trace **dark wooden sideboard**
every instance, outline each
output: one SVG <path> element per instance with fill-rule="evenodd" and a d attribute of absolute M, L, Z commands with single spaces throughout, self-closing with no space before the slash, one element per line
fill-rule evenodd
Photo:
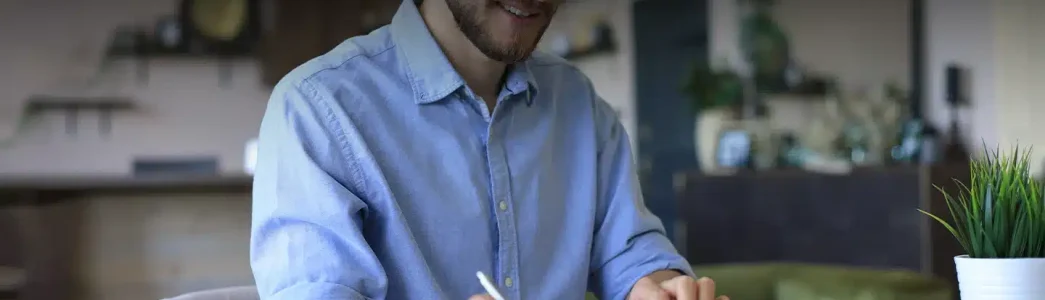
<path fill-rule="evenodd" d="M 676 224 L 676 243 L 693 264 L 783 261 L 915 270 L 955 281 L 953 257 L 963 252 L 946 230 L 915 210 L 919 208 L 948 217 L 943 196 L 933 186 L 940 186 L 951 192 L 957 191 L 952 178 L 967 181 L 969 174 L 967 165 L 949 166 L 904 166 L 858 169 L 847 175 L 828 175 L 786 170 L 735 174 L 726 176 L 704 175 L 698 172 L 677 174 L 675 184 L 679 197 L 679 220 Z"/>
<path fill-rule="evenodd" d="M 225 176 L 158 176 L 136 177 L 113 176 L 29 177 L 10 177 L 0 176 L 0 266 L 17 268 L 25 272 L 25 285 L 16 291 L 22 299 L 78 299 L 77 294 L 85 290 L 82 280 L 79 276 L 84 241 L 90 234 L 82 231 L 86 216 L 83 199 L 101 195 L 135 195 L 208 194 L 247 194 L 251 193 L 252 177 L 238 174 Z M 0 299 L 4 299 L 6 291 L 0 290 Z"/>

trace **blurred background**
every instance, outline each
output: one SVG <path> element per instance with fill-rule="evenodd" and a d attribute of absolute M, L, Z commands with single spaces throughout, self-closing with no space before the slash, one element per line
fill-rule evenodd
<path fill-rule="evenodd" d="M 758 287 L 743 299 L 776 299 L 781 290 L 834 293 L 834 299 L 951 299 L 954 274 L 952 257 L 960 252 L 945 232 L 915 210 L 942 212 L 942 199 L 932 185 L 952 189 L 951 178 L 968 178 L 967 160 L 988 148 L 1041 146 L 1045 134 L 1031 124 L 1045 103 L 1033 100 L 1045 87 L 1033 78 L 1045 78 L 1044 2 L 1029 0 L 567 0 L 540 48 L 567 58 L 591 78 L 598 93 L 614 106 L 632 139 L 646 203 L 664 221 L 676 246 L 704 273 L 721 279 L 719 285 Z M 0 0 L 0 299 L 158 299 L 203 290 L 252 284 L 248 261 L 252 145 L 273 84 L 289 70 L 352 36 L 362 35 L 389 22 L 401 2 L 393 0 Z M 1045 152 L 1031 162 L 1039 175 Z M 883 298 L 914 291 L 914 298 Z"/>

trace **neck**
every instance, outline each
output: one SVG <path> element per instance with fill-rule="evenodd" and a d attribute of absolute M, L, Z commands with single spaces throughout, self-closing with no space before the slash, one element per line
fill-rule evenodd
<path fill-rule="evenodd" d="M 445 1 L 423 1 L 420 8 L 422 16 L 431 33 L 452 65 L 473 92 L 484 99 L 490 107 L 497 101 L 496 97 L 500 89 L 501 80 L 507 68 L 506 64 L 489 58 L 478 49 L 458 28 L 450 11 Z"/>

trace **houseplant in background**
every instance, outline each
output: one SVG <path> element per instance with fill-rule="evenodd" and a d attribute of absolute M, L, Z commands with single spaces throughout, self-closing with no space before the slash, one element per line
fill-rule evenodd
<path fill-rule="evenodd" d="M 697 114 L 695 125 L 695 143 L 698 161 L 703 172 L 716 171 L 726 156 L 746 156 L 746 167 L 764 167 L 776 157 L 771 145 L 772 133 L 765 122 L 769 109 L 763 98 L 768 93 L 787 92 L 794 85 L 800 85 L 803 75 L 792 60 L 789 39 L 783 28 L 774 20 L 772 7 L 777 0 L 731 0 L 738 13 L 735 17 L 739 31 L 734 33 L 737 38 L 735 45 L 727 45 L 732 51 L 741 55 L 734 60 L 725 58 L 715 67 L 710 66 L 704 59 L 692 70 L 685 84 L 685 92 L 693 98 L 692 106 Z M 717 158 L 715 153 L 721 149 L 725 156 Z M 736 164 L 725 163 L 728 167 L 735 168 Z M 717 55 L 731 56 L 724 52 Z"/>
<path fill-rule="evenodd" d="M 684 91 L 691 96 L 691 106 L 696 114 L 694 140 L 698 161 L 702 170 L 709 173 L 717 166 L 715 158 L 715 150 L 719 136 L 722 130 L 733 122 L 737 120 L 743 99 L 744 80 L 737 74 L 729 70 L 720 70 L 712 69 L 709 65 L 702 63 L 693 68 L 689 78 L 684 85 Z"/>
<path fill-rule="evenodd" d="M 920 211 L 943 225 L 957 240 L 967 254 L 955 258 L 960 293 L 963 300 L 1036 300 L 1045 299 L 1045 202 L 1043 185 L 1032 177 L 1029 167 L 1030 151 L 1017 148 L 1013 152 L 999 154 L 997 150 L 986 152 L 983 158 L 970 161 L 971 180 L 966 184 L 956 180 L 958 194 L 951 194 L 938 187 L 946 200 L 951 217 L 951 223 L 926 211 Z"/>

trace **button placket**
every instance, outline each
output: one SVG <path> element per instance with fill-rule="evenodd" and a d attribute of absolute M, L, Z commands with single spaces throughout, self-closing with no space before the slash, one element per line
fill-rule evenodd
<path fill-rule="evenodd" d="M 505 112 L 503 107 L 506 103 L 501 104 L 495 110 L 488 134 L 487 155 L 493 186 L 493 202 L 497 208 L 494 212 L 496 216 L 497 230 L 499 237 L 498 257 L 499 277 L 504 288 L 517 293 L 518 279 L 517 257 L 518 251 L 516 243 L 517 236 L 511 202 L 511 190 L 509 170 L 506 157 L 507 153 L 503 146 L 503 136 L 504 131 L 502 119 Z"/>

